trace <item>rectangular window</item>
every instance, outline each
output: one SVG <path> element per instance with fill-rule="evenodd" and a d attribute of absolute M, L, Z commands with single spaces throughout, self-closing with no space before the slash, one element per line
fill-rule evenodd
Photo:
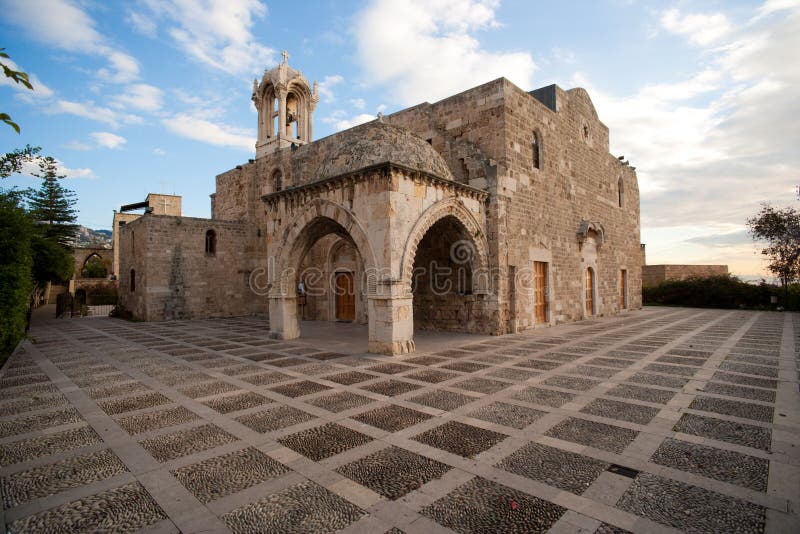
<path fill-rule="evenodd" d="M 624 269 L 620 271 L 619 290 L 619 305 L 621 310 L 628 309 L 627 296 L 627 270 Z"/>
<path fill-rule="evenodd" d="M 534 294 L 534 319 L 535 323 L 547 323 L 547 298 L 548 294 L 547 281 L 547 263 L 535 261 L 534 264 L 534 278 L 533 282 Z"/>

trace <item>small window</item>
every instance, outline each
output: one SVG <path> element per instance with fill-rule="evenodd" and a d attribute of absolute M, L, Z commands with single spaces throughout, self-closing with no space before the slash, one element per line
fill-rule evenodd
<path fill-rule="evenodd" d="M 624 183 L 622 177 L 620 177 L 618 181 L 618 205 L 620 208 L 624 207 Z"/>
<path fill-rule="evenodd" d="M 627 297 L 627 287 L 628 283 L 627 276 L 627 270 L 623 269 L 620 271 L 619 290 L 619 306 L 622 311 L 628 308 Z"/>
<path fill-rule="evenodd" d="M 214 230 L 207 230 L 205 237 L 205 251 L 206 255 L 214 256 L 216 252 L 216 235 Z"/>
<path fill-rule="evenodd" d="M 135 292 L 136 284 L 136 273 L 134 269 L 131 269 L 130 274 L 130 291 L 131 293 Z"/>
<path fill-rule="evenodd" d="M 283 186 L 282 174 L 280 170 L 276 170 L 273 174 L 273 192 L 277 192 L 282 190 Z"/>
<path fill-rule="evenodd" d="M 541 169 L 541 140 L 540 136 L 538 132 L 534 132 L 532 142 L 532 165 L 534 169 Z"/>

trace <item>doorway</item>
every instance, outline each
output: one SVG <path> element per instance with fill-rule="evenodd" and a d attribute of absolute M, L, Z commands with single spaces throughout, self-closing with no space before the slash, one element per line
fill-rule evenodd
<path fill-rule="evenodd" d="M 355 297 L 353 273 L 349 272 L 337 272 L 335 280 L 336 308 L 336 320 L 341 321 L 355 321 Z"/>

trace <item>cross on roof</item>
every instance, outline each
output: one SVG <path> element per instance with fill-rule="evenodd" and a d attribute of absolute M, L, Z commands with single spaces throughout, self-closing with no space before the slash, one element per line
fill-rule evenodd
<path fill-rule="evenodd" d="M 283 58 L 283 62 L 286 63 L 288 63 L 289 54 L 288 53 L 285 49 L 281 54 Z"/>

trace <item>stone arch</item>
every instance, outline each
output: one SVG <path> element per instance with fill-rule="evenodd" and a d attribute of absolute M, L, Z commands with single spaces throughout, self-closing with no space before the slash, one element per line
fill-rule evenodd
<path fill-rule="evenodd" d="M 366 271 L 374 271 L 378 267 L 375 256 L 364 227 L 354 214 L 339 204 L 323 199 L 314 199 L 306 204 L 282 232 L 280 244 L 276 256 L 278 272 L 273 274 L 272 279 L 282 285 L 292 295 L 295 289 L 289 283 L 294 281 L 286 279 L 287 274 L 291 276 L 291 269 L 297 269 L 303 258 L 315 241 L 314 234 L 321 232 L 338 234 L 352 242 L 363 262 Z"/>
<path fill-rule="evenodd" d="M 445 217 L 454 217 L 470 237 L 475 249 L 475 266 L 486 275 L 476 277 L 477 285 L 477 292 L 488 292 L 489 259 L 488 246 L 484 230 L 481 225 L 459 199 L 451 198 L 437 202 L 426 210 L 419 218 L 412 229 L 406 242 L 402 258 L 400 277 L 409 292 L 411 288 L 411 281 L 416 253 L 420 242 L 431 227 Z"/>

